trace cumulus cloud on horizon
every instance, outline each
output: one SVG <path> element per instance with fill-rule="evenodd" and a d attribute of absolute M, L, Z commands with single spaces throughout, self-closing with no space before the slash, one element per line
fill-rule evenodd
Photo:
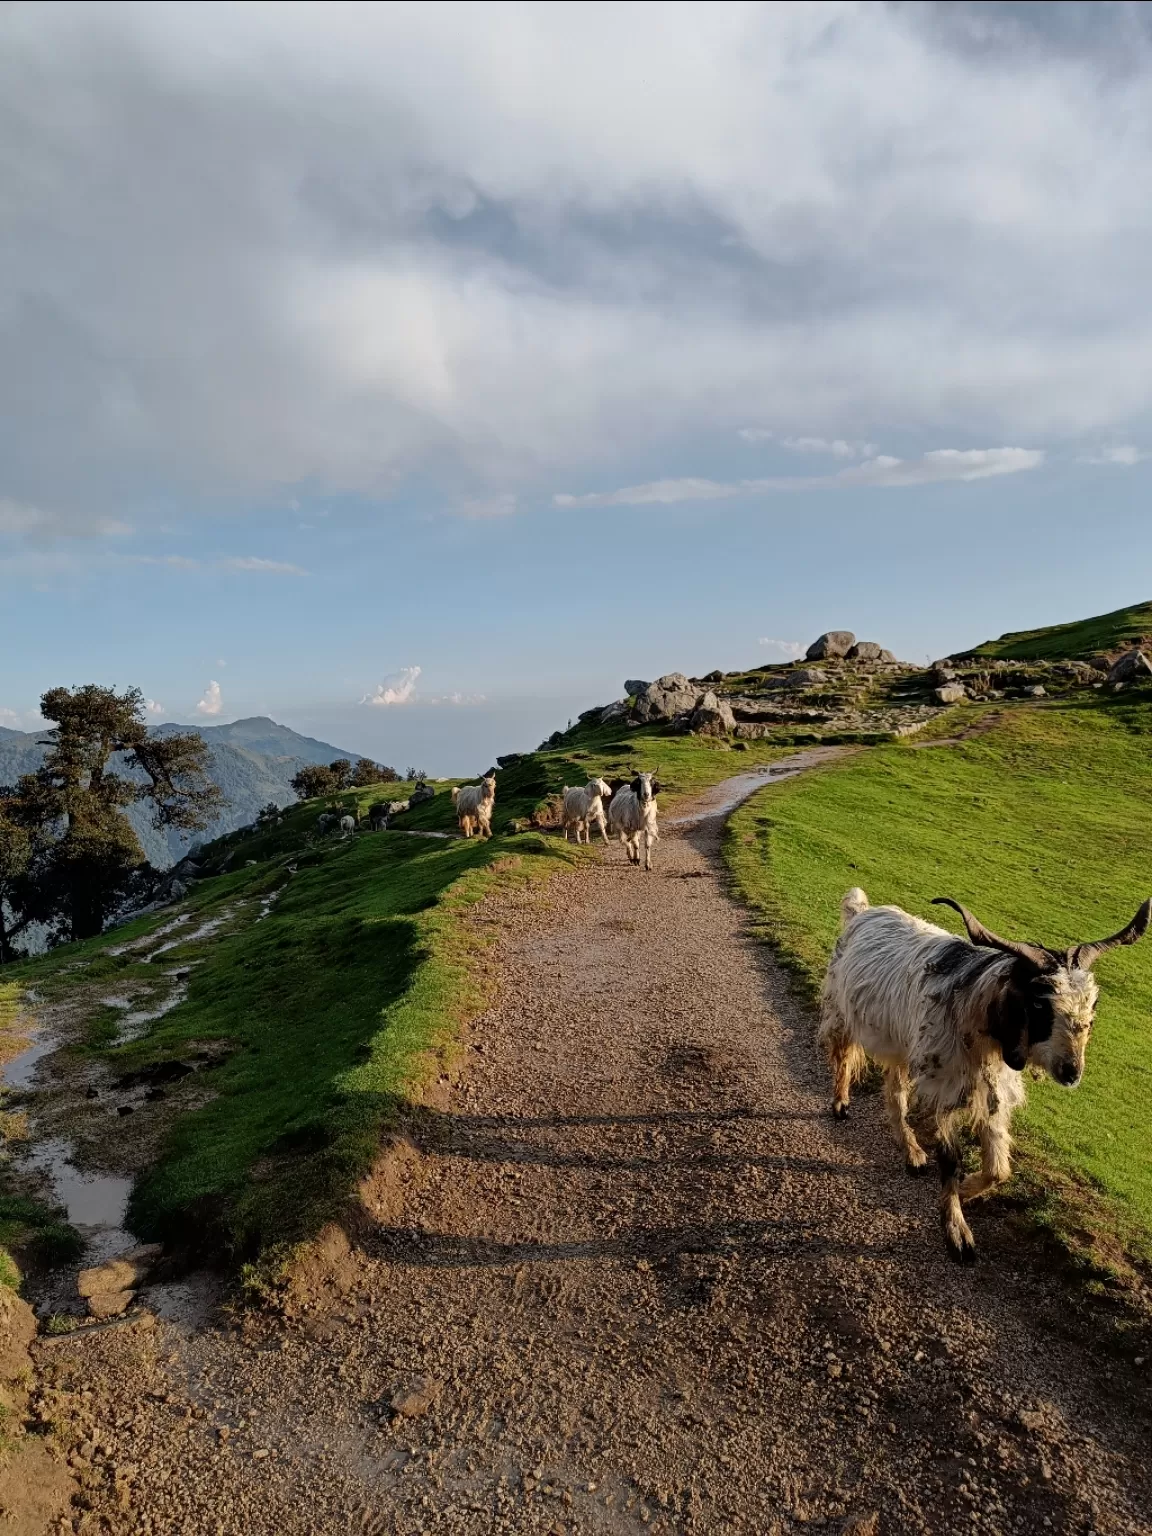
<path fill-rule="evenodd" d="M 213 717 L 221 713 L 223 706 L 222 692 L 220 684 L 213 680 L 208 683 L 203 695 L 195 707 L 197 713 L 204 716 Z"/>
<path fill-rule="evenodd" d="M 363 705 L 382 707 L 401 706 L 413 702 L 416 696 L 416 685 L 422 671 L 421 667 L 417 665 L 404 668 L 377 684 L 372 692 L 363 696 L 359 702 Z"/>
<path fill-rule="evenodd" d="M 582 494 L 556 493 L 553 504 L 564 508 L 678 503 L 748 497 L 766 493 L 855 488 L 898 488 L 954 481 L 966 482 L 1035 469 L 1044 462 L 1044 450 L 1005 447 L 985 449 L 937 449 L 910 461 L 884 454 L 832 475 L 802 477 L 780 476 L 725 482 L 692 477 L 654 481 L 609 491 Z"/>
<path fill-rule="evenodd" d="M 625 480 L 691 431 L 731 441 L 743 422 L 770 421 L 784 449 L 868 460 L 866 440 L 897 424 L 910 441 L 1135 440 L 1152 427 L 1152 312 L 1146 302 L 1152 202 L 1135 196 L 1152 158 L 1152 14 L 1147 7 L 1101 7 L 1072 49 L 1060 40 L 1059 7 L 788 5 L 518 5 L 362 6 L 334 2 L 229 6 L 77 4 L 0 7 L 0 97 L 5 103 L 5 282 L 0 331 L 0 530 L 35 537 L 147 525 L 174 486 L 189 510 L 309 492 L 390 497 L 412 480 L 435 484 L 469 515 L 504 515 L 511 496 L 588 471 Z"/>
<path fill-rule="evenodd" d="M 863 441 L 850 441 L 843 438 L 829 439 L 811 436 L 779 436 L 770 430 L 762 428 L 742 428 L 737 435 L 749 443 L 772 441 L 791 451 L 810 454 L 825 454 L 842 459 L 863 458 L 875 455 L 878 451 L 877 445 Z"/>
<path fill-rule="evenodd" d="M 1108 466 L 1131 467 L 1147 459 L 1150 455 L 1131 444 L 1118 444 L 1105 447 L 1092 454 L 1079 455 L 1077 461 L 1081 463 L 1097 466 Z"/>

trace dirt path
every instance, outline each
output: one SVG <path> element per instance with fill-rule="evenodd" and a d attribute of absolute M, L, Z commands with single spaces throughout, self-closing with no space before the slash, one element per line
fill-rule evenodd
<path fill-rule="evenodd" d="M 622 850 L 550 884 L 547 900 L 487 904 L 479 916 L 502 932 L 503 1000 L 472 1032 L 467 1066 L 445 1111 L 427 1114 L 414 1154 L 395 1174 L 403 1198 L 363 1247 L 336 1264 L 311 1309 L 284 1325 L 256 1319 L 241 1329 L 160 1323 L 42 1347 L 59 1376 L 44 1410 L 94 1425 L 77 1454 L 91 1508 L 77 1529 L 235 1536 L 415 1532 L 791 1533 L 810 1528 L 893 1535 L 964 1532 L 1150 1532 L 1148 1368 L 1102 1358 L 1063 1328 L 1059 1285 L 1027 1270 L 995 1214 L 975 1214 L 982 1264 L 970 1271 L 949 1265 L 936 1232 L 932 1184 L 907 1180 L 867 1096 L 847 1126 L 833 1124 L 807 1018 L 723 891 L 715 813 L 665 832 L 651 876 L 625 866 Z"/>

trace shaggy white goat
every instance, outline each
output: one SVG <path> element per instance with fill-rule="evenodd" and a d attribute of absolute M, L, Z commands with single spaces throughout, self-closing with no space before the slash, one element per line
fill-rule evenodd
<path fill-rule="evenodd" d="M 651 870 L 651 849 L 658 839 L 656 796 L 660 788 L 654 773 L 639 773 L 628 787 L 618 790 L 612 798 L 608 814 L 609 827 L 612 833 L 619 836 L 626 849 L 629 862 L 636 865 L 640 864 L 640 841 L 644 843 L 644 869 Z"/>
<path fill-rule="evenodd" d="M 456 807 L 459 824 L 466 838 L 470 838 L 475 830 L 481 837 L 491 837 L 491 816 L 495 800 L 496 780 L 489 774 L 477 785 L 461 786 L 452 790 L 452 799 Z"/>
<path fill-rule="evenodd" d="M 356 819 L 351 815 L 345 814 L 340 818 L 339 827 L 342 839 L 354 834 L 356 829 Z"/>
<path fill-rule="evenodd" d="M 1011 1167 L 1010 1117 L 1025 1096 L 1021 1070 L 1029 1064 L 1070 1088 L 1080 1081 L 1099 990 L 1089 968 L 1105 950 L 1139 940 L 1152 919 L 1152 901 L 1146 902 L 1126 928 L 1111 938 L 1058 951 L 999 938 L 951 898 L 936 898 L 961 913 L 971 943 L 892 906 L 871 908 L 863 890 L 849 890 L 841 905 L 843 925 L 825 978 L 819 1034 L 834 1076 L 834 1115 L 846 1117 L 852 1083 L 871 1057 L 883 1066 L 888 1115 L 910 1172 L 920 1171 L 928 1159 L 917 1133 L 935 1150 L 941 1181 L 941 1217 L 948 1249 L 955 1259 L 970 1260 L 976 1247 L 960 1206 L 1008 1179 Z M 960 1181 L 960 1131 L 966 1119 L 980 1138 L 982 1170 Z"/>
<path fill-rule="evenodd" d="M 603 800 L 612 797 L 612 788 L 602 779 L 598 778 L 581 787 L 563 787 L 563 818 L 565 839 L 568 840 L 570 827 L 575 827 L 576 842 L 590 842 L 592 825 L 598 826 L 605 843 L 609 841 L 607 833 Z"/>

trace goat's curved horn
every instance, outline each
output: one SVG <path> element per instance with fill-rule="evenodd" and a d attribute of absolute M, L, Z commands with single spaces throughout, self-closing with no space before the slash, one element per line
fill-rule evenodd
<path fill-rule="evenodd" d="M 1129 924 L 1121 931 L 1106 939 L 1076 946 L 1068 951 L 1068 963 L 1072 968 L 1089 969 L 1101 954 L 1113 948 L 1133 944 L 1143 936 L 1152 920 L 1152 898 L 1142 904 Z"/>
<path fill-rule="evenodd" d="M 1004 939 L 987 928 L 962 905 L 950 897 L 933 898 L 933 904 L 942 904 L 950 906 L 960 914 L 971 942 L 976 945 L 995 949 L 1025 958 L 1040 966 L 1051 966 L 1054 957 L 1046 950 L 1040 946 Z"/>

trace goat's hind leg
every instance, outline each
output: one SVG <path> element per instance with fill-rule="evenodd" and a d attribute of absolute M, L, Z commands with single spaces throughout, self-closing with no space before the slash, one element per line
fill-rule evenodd
<path fill-rule="evenodd" d="M 920 1173 L 927 1167 L 928 1157 L 908 1122 L 908 1108 L 910 1083 L 907 1068 L 899 1064 L 885 1065 L 884 1074 L 884 1095 L 892 1131 L 904 1154 L 906 1171 L 914 1176 Z"/>
<path fill-rule="evenodd" d="M 833 1076 L 833 1116 L 840 1121 L 847 1118 L 852 1084 L 864 1069 L 866 1057 L 860 1045 L 851 1039 L 844 1021 L 836 1005 L 825 999 L 818 1033 L 827 1055 Z"/>
<path fill-rule="evenodd" d="M 955 1114 L 946 1114 L 936 1119 L 936 1157 L 941 1179 L 940 1208 L 941 1221 L 950 1257 L 961 1264 L 974 1261 L 976 1247 L 973 1235 L 964 1217 L 961 1204 L 960 1169 L 961 1165 L 957 1118 Z"/>

